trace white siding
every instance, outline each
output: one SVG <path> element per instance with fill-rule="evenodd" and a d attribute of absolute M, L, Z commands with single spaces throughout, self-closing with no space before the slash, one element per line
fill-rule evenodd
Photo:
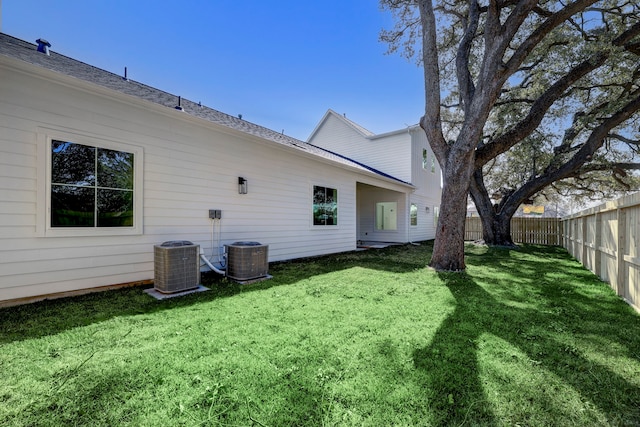
<path fill-rule="evenodd" d="M 210 256 L 212 222 L 208 217 L 208 209 L 222 209 L 222 245 L 242 240 L 254 240 L 269 245 L 270 261 L 317 255 L 356 249 L 356 184 L 362 177 L 355 173 L 241 133 L 225 129 L 174 110 L 100 90 L 96 92 L 87 84 L 67 85 L 69 80 L 44 71 L 35 71 L 25 65 L 27 74 L 0 64 L 0 255 L 0 300 L 18 298 L 153 279 L 153 245 L 169 240 L 189 240 L 199 245 Z M 49 129 L 68 134 L 71 141 L 74 134 L 141 147 L 144 152 L 144 228 L 141 234 L 124 236 L 51 237 L 45 231 L 46 160 L 46 136 Z M 311 217 L 311 192 L 314 184 L 338 189 L 338 225 L 334 227 L 313 227 Z M 237 179 L 240 175 L 248 180 L 248 195 L 238 195 Z M 368 175 L 364 179 L 385 186 Z"/>
<path fill-rule="evenodd" d="M 440 205 L 441 191 L 441 168 L 436 160 L 434 173 L 431 169 L 431 160 L 435 158 L 423 130 L 419 127 L 368 137 L 359 132 L 344 119 L 332 112 L 329 112 L 315 130 L 309 142 L 332 151 L 340 153 L 360 162 L 364 163 L 392 176 L 411 183 L 416 187 L 403 209 L 406 214 L 406 229 L 390 238 L 389 233 L 383 234 L 372 232 L 370 221 L 374 219 L 369 212 L 371 204 L 385 200 L 377 199 L 359 203 L 358 208 L 359 216 L 358 235 L 360 240 L 404 241 L 421 241 L 435 238 L 435 229 L 434 208 Z M 408 218 L 411 203 L 418 205 L 418 224 L 412 227 Z M 428 165 L 426 169 L 422 167 L 423 149 L 427 149 Z M 365 193 L 362 199 L 382 196 L 375 192 Z"/>
<path fill-rule="evenodd" d="M 427 141 L 426 135 L 422 129 L 418 128 L 414 128 L 411 133 L 412 137 L 412 177 L 411 182 L 416 186 L 416 190 L 411 195 L 410 202 L 418 205 L 418 222 L 417 226 L 410 226 L 410 235 L 412 241 L 417 241 L 435 239 L 435 230 L 434 207 L 440 206 L 441 190 L 441 170 L 437 161 L 435 161 L 435 168 L 432 173 L 431 162 L 435 157 Z M 426 169 L 422 167 L 423 161 L 423 150 L 427 149 L 428 164 Z"/>
<path fill-rule="evenodd" d="M 344 120 L 331 113 L 326 116 L 326 120 L 319 126 L 317 130 L 311 137 L 308 142 L 315 145 L 351 158 L 357 159 L 357 155 L 362 155 L 362 151 L 366 148 L 369 141 L 366 137 L 347 124 Z"/>
<path fill-rule="evenodd" d="M 394 177 L 407 182 L 411 182 L 411 137 L 409 132 L 398 132 L 382 137 L 367 138 L 335 114 L 330 113 L 309 140 L 312 144 L 340 154 L 384 172 Z"/>

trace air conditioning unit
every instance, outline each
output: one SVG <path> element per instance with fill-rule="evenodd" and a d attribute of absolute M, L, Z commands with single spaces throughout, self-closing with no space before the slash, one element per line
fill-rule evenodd
<path fill-rule="evenodd" d="M 268 246 L 257 242 L 236 242 L 227 246 L 227 266 L 226 273 L 227 277 L 240 281 L 246 281 L 261 278 L 268 275 Z"/>
<path fill-rule="evenodd" d="M 199 287 L 200 281 L 199 246 L 187 241 L 168 241 L 154 247 L 154 288 L 160 292 L 165 293 L 174 293 L 193 289 Z"/>

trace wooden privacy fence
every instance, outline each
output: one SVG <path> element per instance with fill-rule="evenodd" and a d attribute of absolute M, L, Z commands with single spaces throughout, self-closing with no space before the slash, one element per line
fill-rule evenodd
<path fill-rule="evenodd" d="M 559 218 L 534 218 L 516 217 L 511 219 L 511 232 L 512 240 L 516 243 L 524 243 L 550 245 L 562 245 L 561 223 Z M 465 240 L 470 241 L 479 240 L 483 238 L 481 221 L 479 217 L 466 217 Z"/>
<path fill-rule="evenodd" d="M 635 308 L 640 311 L 640 192 L 635 194 L 574 214 L 562 220 L 564 236 L 563 245 L 568 251 L 573 256 L 591 271 L 610 284 L 613 290 Z"/>

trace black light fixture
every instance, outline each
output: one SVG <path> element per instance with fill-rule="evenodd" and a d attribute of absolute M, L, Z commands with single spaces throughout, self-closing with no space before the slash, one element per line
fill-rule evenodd
<path fill-rule="evenodd" d="M 242 177 L 238 177 L 238 193 L 241 194 L 247 194 L 248 192 L 248 184 L 246 179 Z"/>

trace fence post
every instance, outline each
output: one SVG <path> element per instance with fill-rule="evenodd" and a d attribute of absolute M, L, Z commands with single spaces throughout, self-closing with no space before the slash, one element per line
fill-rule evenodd
<path fill-rule="evenodd" d="M 617 250 L 616 255 L 617 265 L 616 290 L 618 295 L 623 296 L 625 295 L 625 284 L 626 280 L 625 269 L 625 262 L 624 258 L 626 251 L 625 246 L 625 237 L 624 232 L 626 228 L 626 212 L 624 208 L 617 207 Z"/>
<path fill-rule="evenodd" d="M 581 219 L 582 227 L 582 233 L 581 240 L 582 238 L 581 245 L 582 243 L 581 254 L 581 258 L 580 260 L 583 265 L 586 265 L 588 247 L 587 244 L 587 216 L 583 216 Z"/>
<path fill-rule="evenodd" d="M 595 232 L 594 251 L 595 249 L 594 258 L 594 272 L 598 277 L 602 278 L 601 270 L 602 270 L 601 264 L 602 258 L 602 254 L 601 250 L 602 244 L 602 213 L 596 211 L 595 216 Z"/>

